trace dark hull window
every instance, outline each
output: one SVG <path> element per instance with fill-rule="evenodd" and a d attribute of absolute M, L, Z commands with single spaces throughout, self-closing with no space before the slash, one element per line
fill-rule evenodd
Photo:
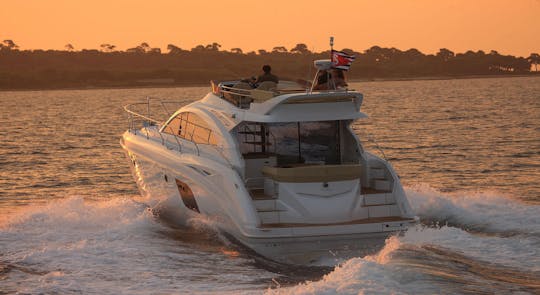
<path fill-rule="evenodd" d="M 189 209 L 194 211 L 198 213 L 200 213 L 199 209 L 192 191 L 187 184 L 175 178 L 181 198 L 185 206 Z"/>

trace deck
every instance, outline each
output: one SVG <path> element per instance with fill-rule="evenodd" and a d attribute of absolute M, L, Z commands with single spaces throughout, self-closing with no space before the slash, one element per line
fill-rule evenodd
<path fill-rule="evenodd" d="M 278 228 L 301 227 L 326 226 L 336 226 L 345 225 L 364 224 L 374 223 L 389 222 L 413 222 L 416 220 L 413 218 L 407 218 L 396 216 L 392 216 L 388 217 L 384 217 L 370 218 L 354 220 L 348 222 L 332 223 L 320 223 L 316 224 L 306 223 L 272 223 L 262 224 L 258 227 L 263 228 Z"/>

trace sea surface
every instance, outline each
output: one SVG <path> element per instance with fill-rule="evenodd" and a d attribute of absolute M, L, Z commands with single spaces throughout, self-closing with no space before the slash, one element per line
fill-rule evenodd
<path fill-rule="evenodd" d="M 540 78 L 490 78 L 480 79 L 352 83 L 352 87 L 364 93 L 363 111 L 371 117 L 354 124 L 355 131 L 367 147 L 389 159 L 400 176 L 412 206 L 422 221 L 403 235 L 390 238 L 382 250 L 372 256 L 330 260 L 316 266 L 295 267 L 280 265 L 255 257 L 225 239 L 210 221 L 202 219 L 185 228 L 173 228 L 164 223 L 141 200 L 118 141 L 129 124 L 121 107 L 125 104 L 144 101 L 148 95 L 179 101 L 180 105 L 199 99 L 209 91 L 208 87 L 0 92 L 0 294 L 181 294 L 192 293 L 215 294 L 443 294 L 540 294 Z"/>

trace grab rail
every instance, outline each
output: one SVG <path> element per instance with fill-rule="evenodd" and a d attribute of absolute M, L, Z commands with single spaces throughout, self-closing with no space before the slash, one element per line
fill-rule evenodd
<path fill-rule="evenodd" d="M 378 143 L 369 133 L 365 132 L 366 133 L 362 134 L 362 138 L 367 138 L 368 142 L 370 142 L 375 145 L 375 147 L 381 154 L 384 160 L 388 161 L 387 157 L 384 152 L 382 148 L 380 147 Z M 359 131 L 360 133 L 360 129 L 357 129 L 353 128 L 354 131 Z"/>
<path fill-rule="evenodd" d="M 152 101 L 158 101 L 168 117 L 172 116 L 174 112 L 170 112 L 165 105 L 174 103 L 179 104 L 182 102 L 178 101 L 166 101 L 156 97 L 152 97 L 148 96 L 146 102 L 141 102 L 128 104 L 123 107 L 124 111 L 128 113 L 128 131 L 137 134 L 136 122 L 138 118 L 143 124 L 141 131 L 145 134 L 147 139 L 150 139 L 150 133 L 148 127 L 153 126 L 157 126 L 156 132 L 159 136 L 161 140 L 161 144 L 167 148 L 169 148 L 166 142 L 170 142 L 165 139 L 159 129 L 165 124 L 166 120 L 161 120 L 152 117 L 150 103 Z M 193 134 L 191 134 L 191 140 L 187 138 L 182 138 L 194 146 L 197 156 L 200 156 L 200 149 L 198 144 L 193 139 Z M 178 136 L 174 135 L 174 131 L 170 133 L 174 138 L 180 153 L 183 149 L 182 144 L 179 140 Z M 232 165 L 219 147 L 215 146 L 214 149 L 227 161 L 230 166 Z M 133 109 L 136 106 L 141 106 L 146 107 L 146 115 Z"/>
<path fill-rule="evenodd" d="M 141 119 L 146 138 L 149 139 L 150 137 L 148 126 L 157 126 L 159 129 L 165 122 L 164 120 L 160 120 L 151 116 L 151 111 L 150 102 L 155 100 L 159 101 L 159 102 L 168 117 L 173 114 L 166 108 L 165 104 L 170 103 L 175 103 L 177 104 L 182 102 L 176 101 L 165 101 L 159 98 L 153 97 L 148 96 L 146 102 L 132 103 L 124 106 L 124 111 L 128 113 L 128 131 L 137 134 L 136 121 Z M 137 106 L 146 106 L 146 115 L 140 112 L 132 109 Z M 166 141 L 161 132 L 157 129 L 157 132 L 161 140 L 162 145 L 168 148 Z M 179 152 L 182 152 L 182 146 L 179 140 L 174 135 Z M 196 153 L 199 155 L 198 148 Z"/>
<path fill-rule="evenodd" d="M 243 104 L 251 102 L 254 98 L 253 99 L 252 93 L 250 89 L 243 89 L 231 87 L 229 86 L 221 85 L 220 88 L 220 92 L 223 98 L 232 103 L 236 106 L 242 108 Z M 227 97 L 227 95 L 228 94 L 231 96 Z"/>

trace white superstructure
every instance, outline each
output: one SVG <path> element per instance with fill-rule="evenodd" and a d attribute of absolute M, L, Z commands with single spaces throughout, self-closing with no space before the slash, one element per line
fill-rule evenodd
<path fill-rule="evenodd" d="M 133 174 L 141 193 L 156 202 L 152 205 L 169 218 L 182 223 L 200 214 L 214 221 L 222 232 L 267 258 L 286 263 L 308 263 L 331 253 L 356 255 L 373 251 L 391 234 L 405 230 L 416 218 L 409 205 L 398 177 L 388 162 L 364 150 L 360 141 L 350 128 L 351 122 L 368 116 L 360 111 L 363 95 L 346 89 L 313 93 L 290 81 L 253 90 L 242 82 L 212 83 L 212 91 L 202 99 L 180 108 L 166 121 L 162 122 L 133 111 L 132 105 L 126 107 L 132 118 L 130 129 L 124 133 L 121 143 L 131 161 Z M 143 128 L 136 128 L 134 124 L 136 117 L 145 122 Z"/>

